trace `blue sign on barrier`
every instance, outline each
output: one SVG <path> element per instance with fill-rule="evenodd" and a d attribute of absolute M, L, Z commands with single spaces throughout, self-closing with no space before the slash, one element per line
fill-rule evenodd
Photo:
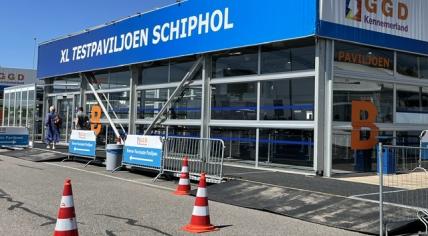
<path fill-rule="evenodd" d="M 69 153 L 82 156 L 86 156 L 95 157 L 96 153 L 96 137 L 94 131 L 72 130 L 71 137 L 70 135 L 69 149 Z"/>
<path fill-rule="evenodd" d="M 157 168 L 161 168 L 162 162 L 162 144 L 160 136 L 148 136 L 128 135 L 125 144 L 123 155 L 123 164 L 127 164 L 146 167 Z"/>
<path fill-rule="evenodd" d="M 88 141 L 74 140 L 70 140 L 69 147 L 69 153 L 71 153 L 84 156 L 95 156 L 96 144 L 96 142 L 94 141 Z"/>
<path fill-rule="evenodd" d="M 127 163 L 131 163 L 136 165 L 153 167 L 160 168 L 161 166 L 162 150 L 150 148 L 127 147 L 126 147 L 125 146 L 123 161 Z"/>
<path fill-rule="evenodd" d="M 29 144 L 29 135 L 22 135 L 4 134 L 0 134 L 0 145 L 9 146 L 25 146 Z"/>

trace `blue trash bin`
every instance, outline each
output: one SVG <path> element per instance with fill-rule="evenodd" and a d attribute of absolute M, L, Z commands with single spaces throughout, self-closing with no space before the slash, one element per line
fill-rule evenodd
<path fill-rule="evenodd" d="M 382 168 L 383 174 L 395 174 L 396 172 L 396 167 L 394 151 L 388 148 L 383 148 L 382 153 Z M 380 173 L 379 162 L 379 158 L 378 156 L 377 165 L 377 171 L 378 175 Z"/>

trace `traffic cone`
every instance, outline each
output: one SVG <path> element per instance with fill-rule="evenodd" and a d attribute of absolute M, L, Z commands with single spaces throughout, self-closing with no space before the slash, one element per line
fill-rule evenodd
<path fill-rule="evenodd" d="M 184 157 L 182 164 L 182 168 L 178 185 L 176 191 L 173 193 L 176 195 L 189 195 L 191 190 L 189 176 L 188 162 L 188 158 L 186 157 Z"/>
<path fill-rule="evenodd" d="M 207 192 L 206 185 L 205 173 L 201 173 L 201 175 L 198 187 L 194 206 L 190 223 L 182 228 L 184 230 L 193 233 L 201 233 L 215 231 L 219 229 L 210 223 L 210 219 L 209 212 Z"/>
<path fill-rule="evenodd" d="M 54 236 L 78 236 L 78 232 L 76 219 L 73 199 L 72 192 L 71 179 L 66 179 L 64 183 L 64 188 L 57 219 L 56 225 L 55 227 Z"/>

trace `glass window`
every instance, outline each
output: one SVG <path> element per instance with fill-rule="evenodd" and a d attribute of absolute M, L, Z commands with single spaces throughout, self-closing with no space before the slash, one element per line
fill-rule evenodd
<path fill-rule="evenodd" d="M 114 88 L 128 88 L 130 85 L 130 81 L 131 75 L 130 71 L 128 67 L 124 67 L 116 70 L 112 70 L 109 75 L 109 85 L 111 89 Z"/>
<path fill-rule="evenodd" d="M 188 58 L 181 58 L 170 62 L 170 82 L 180 82 L 189 71 L 196 61 L 196 57 L 192 57 Z M 197 74 L 193 79 L 198 80 L 202 79 L 202 70 L 199 70 Z"/>
<path fill-rule="evenodd" d="M 34 108 L 35 104 L 34 99 L 34 90 L 29 90 L 28 93 L 28 111 L 27 109 L 28 115 L 28 125 L 29 131 L 32 135 L 33 129 L 33 125 L 34 125 L 36 121 L 34 119 Z"/>
<path fill-rule="evenodd" d="M 300 79 L 293 79 L 270 81 L 265 81 L 261 82 L 261 93 L 260 116 L 260 120 L 313 120 L 314 116 L 313 112 L 314 108 L 314 78 L 302 78 Z"/>
<path fill-rule="evenodd" d="M 260 129 L 259 150 L 259 164 L 286 164 L 302 166 L 313 166 L 313 130 L 296 130 L 274 129 Z"/>
<path fill-rule="evenodd" d="M 420 139 L 419 137 L 421 133 L 421 131 L 397 131 L 396 136 L 397 134 L 397 141 L 396 139 L 397 145 L 404 146 L 419 146 L 420 144 Z"/>
<path fill-rule="evenodd" d="M 4 107 L 3 122 L 4 126 L 8 126 L 9 118 L 8 119 L 9 115 L 9 99 L 10 93 L 5 93 L 4 98 Z"/>
<path fill-rule="evenodd" d="M 92 94 L 86 94 L 86 105 L 85 103 L 86 108 L 86 112 L 88 115 L 88 117 L 90 117 L 92 106 L 99 104 L 94 95 Z M 104 96 L 100 96 L 101 100 L 102 100 L 103 104 L 106 104 L 106 102 L 104 98 Z M 105 117 L 105 115 L 103 111 L 102 114 L 101 119 L 104 119 Z M 108 94 L 105 95 L 108 96 Z"/>
<path fill-rule="evenodd" d="M 257 108 L 257 83 L 234 83 L 230 84 L 216 84 L 211 86 L 212 92 L 211 117 L 212 119 L 229 120 L 256 120 Z"/>
<path fill-rule="evenodd" d="M 113 143 L 117 143 L 117 139 L 113 129 L 112 130 L 111 125 L 107 124 L 105 124 L 104 126 L 103 124 L 103 129 L 102 133 L 104 133 L 104 130 L 106 130 L 105 135 L 106 133 L 105 139 L 104 137 L 106 143 L 109 144 Z M 128 132 L 128 124 L 122 124 L 121 123 L 122 127 L 118 124 L 115 124 L 115 126 L 119 134 L 122 138 L 123 139 L 125 139 L 126 135 Z M 100 144 L 104 144 L 104 142 L 103 142 Z M 123 129 L 121 128 L 123 127 Z"/>
<path fill-rule="evenodd" d="M 335 41 L 335 65 L 336 69 L 343 70 L 349 70 L 368 73 L 378 73 L 384 74 L 393 75 L 394 59 L 394 53 L 393 51 L 361 46 L 337 41 Z"/>
<path fill-rule="evenodd" d="M 234 76 L 250 75 L 258 73 L 258 47 L 251 47 L 253 48 L 248 48 L 223 52 L 212 56 L 213 70 L 213 78 L 229 77 Z"/>
<path fill-rule="evenodd" d="M 66 87 L 67 92 L 79 92 L 80 90 L 81 85 L 81 81 L 82 79 L 77 75 L 72 75 L 74 76 L 69 76 L 65 77 Z"/>
<path fill-rule="evenodd" d="M 332 149 L 333 169 L 348 171 L 365 172 L 376 171 L 376 148 L 371 149 L 367 150 L 360 150 L 356 151 L 351 149 L 351 130 L 333 130 L 332 141 Z M 378 138 L 386 145 L 391 145 L 394 138 L 392 132 L 380 131 Z"/>
<path fill-rule="evenodd" d="M 19 126 L 22 124 L 20 123 L 21 117 L 21 101 L 22 103 L 21 95 L 21 91 L 20 91 L 16 93 L 15 98 L 15 119 L 14 126 Z"/>
<path fill-rule="evenodd" d="M 26 127 L 27 127 L 27 118 L 28 100 L 27 95 L 28 91 L 22 91 L 22 103 L 21 108 L 22 106 L 21 113 L 21 126 Z"/>
<path fill-rule="evenodd" d="M 216 127 L 212 127 L 211 130 L 211 138 L 223 139 L 225 146 L 224 154 L 225 158 L 225 161 L 232 162 L 239 162 L 252 161 L 249 163 L 254 165 L 255 158 L 256 142 L 256 129 L 246 128 L 236 128 Z"/>
<path fill-rule="evenodd" d="M 14 124 L 15 118 L 15 94 L 17 93 L 13 92 L 11 93 L 10 94 L 10 103 L 9 120 L 9 126 L 15 126 L 15 122 Z"/>
<path fill-rule="evenodd" d="M 153 128 L 149 134 L 152 135 L 154 135 L 165 136 L 166 132 L 166 130 L 164 126 L 161 126 Z M 136 134 L 139 135 L 143 135 L 145 131 L 148 127 L 148 125 L 138 124 L 136 126 Z"/>
<path fill-rule="evenodd" d="M 168 135 L 171 136 L 187 137 L 198 138 L 200 137 L 200 127 L 198 126 L 168 126 Z"/>
<path fill-rule="evenodd" d="M 141 119 L 154 118 L 158 113 L 166 102 L 168 98 L 168 89 L 166 88 L 164 89 L 150 89 L 146 90 L 138 91 L 137 111 L 137 115 L 138 119 Z"/>
<path fill-rule="evenodd" d="M 420 110 L 420 99 L 421 101 L 420 92 L 421 88 L 416 86 L 398 85 L 397 86 L 397 112 L 419 112 Z"/>
<path fill-rule="evenodd" d="M 108 89 L 110 85 L 109 84 L 109 75 L 108 71 L 101 71 L 96 73 L 95 72 L 95 76 L 94 74 L 96 80 L 97 86 L 95 86 L 96 90 L 98 88 L 104 89 Z"/>
<path fill-rule="evenodd" d="M 169 67 L 169 63 L 166 61 L 161 61 L 163 62 L 159 62 L 147 63 L 143 65 L 142 76 L 142 81 L 139 82 L 139 84 L 147 85 L 151 84 L 168 83 Z"/>
<path fill-rule="evenodd" d="M 428 57 L 420 57 L 420 77 L 423 79 L 428 79 Z"/>
<path fill-rule="evenodd" d="M 311 69 L 315 69 L 315 46 L 313 40 L 308 40 L 310 41 L 286 42 L 274 43 L 262 46 L 261 51 L 261 74 L 268 73 L 285 72 L 290 71 Z"/>
<path fill-rule="evenodd" d="M 201 112 L 202 90 L 202 86 L 193 86 L 185 89 L 182 93 L 181 97 L 172 104 L 169 113 L 169 119 L 201 119 Z M 172 94 L 174 89 L 170 89 L 170 94 Z"/>
<path fill-rule="evenodd" d="M 417 56 L 412 55 L 404 53 L 397 52 L 397 73 L 401 74 L 402 75 L 414 77 L 418 78 L 418 60 Z"/>
<path fill-rule="evenodd" d="M 67 91 L 67 83 L 65 79 L 61 78 L 62 79 L 55 79 L 55 81 L 53 83 L 53 93 L 63 93 Z"/>
<path fill-rule="evenodd" d="M 422 87 L 403 85 L 397 85 L 397 113 L 396 115 L 397 119 L 397 123 L 422 124 L 428 123 L 428 87 Z"/>
<path fill-rule="evenodd" d="M 336 77 L 334 80 L 333 91 L 333 121 L 343 121 L 350 122 L 352 113 L 352 101 L 371 101 L 377 107 L 378 113 L 376 121 L 380 123 L 391 123 L 393 120 L 393 84 L 389 84 L 380 82 L 357 80 Z"/>
<path fill-rule="evenodd" d="M 110 103 L 114 111 L 119 119 L 128 119 L 129 117 L 129 91 L 123 91 L 121 92 L 113 92 L 108 94 Z M 115 117 L 110 107 L 108 109 L 110 117 L 114 119 Z"/>

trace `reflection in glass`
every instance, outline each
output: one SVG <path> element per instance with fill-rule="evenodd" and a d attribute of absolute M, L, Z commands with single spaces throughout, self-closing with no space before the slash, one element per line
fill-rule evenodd
<path fill-rule="evenodd" d="M 293 79 L 269 81 L 265 81 L 261 82 L 261 93 L 260 116 L 261 120 L 314 120 L 314 78 L 301 78 L 299 79 Z"/>
<path fill-rule="evenodd" d="M 22 91 L 22 95 L 21 116 L 21 126 L 23 127 L 27 127 L 27 117 L 28 103 L 28 99 L 27 94 L 28 96 L 28 91 Z"/>
<path fill-rule="evenodd" d="M 113 92 L 108 94 L 108 97 L 111 105 L 114 111 L 119 119 L 128 119 L 129 117 L 129 91 L 124 91 L 120 92 Z M 109 112 L 110 117 L 115 118 L 115 117 L 111 111 L 110 107 L 106 108 Z"/>
<path fill-rule="evenodd" d="M 333 130 L 332 141 L 332 149 L 333 169 L 339 170 L 350 171 L 365 172 L 376 171 L 376 149 L 362 150 L 356 151 L 351 149 L 351 130 Z M 378 138 L 383 144 L 388 145 L 392 145 L 393 139 L 393 132 L 380 131 Z"/>
<path fill-rule="evenodd" d="M 334 89 L 333 96 L 333 121 L 344 121 L 351 122 L 352 106 L 352 101 L 371 101 L 376 106 L 378 111 L 377 122 L 382 123 L 391 123 L 393 120 L 393 85 L 387 83 L 349 79 L 343 78 L 335 78 L 333 88 Z"/>
<path fill-rule="evenodd" d="M 193 86 L 185 89 L 182 93 L 179 99 L 174 102 L 171 106 L 169 112 L 169 119 L 201 119 L 201 111 L 202 91 L 202 87 Z M 175 88 L 169 90 L 171 95 Z"/>
<path fill-rule="evenodd" d="M 163 104 L 165 104 L 168 98 L 168 90 L 169 89 L 166 88 L 162 89 L 150 89 L 146 90 L 138 91 L 137 108 L 137 115 L 138 119 L 141 119 L 154 118 L 162 108 Z"/>
<path fill-rule="evenodd" d="M 180 82 L 189 71 L 194 63 L 196 62 L 196 58 L 195 57 L 192 57 L 188 58 L 183 58 L 172 61 L 171 60 L 170 67 L 170 82 Z M 202 79 L 202 71 L 201 68 L 193 80 L 198 80 Z"/>
<path fill-rule="evenodd" d="M 315 44 L 311 39 L 310 41 L 288 42 L 273 43 L 267 45 L 263 45 L 261 49 L 261 74 L 269 73 L 283 72 L 299 70 L 315 69 Z"/>
<path fill-rule="evenodd" d="M 420 62 L 420 75 L 422 79 L 428 79 L 428 57 L 421 57 L 419 58 Z"/>
<path fill-rule="evenodd" d="M 131 73 L 128 67 L 124 67 L 126 68 L 122 68 L 115 70 L 110 71 L 109 78 L 110 89 L 115 88 L 128 88 L 130 84 Z"/>
<path fill-rule="evenodd" d="M 397 112 L 419 112 L 420 110 L 421 98 L 420 94 L 421 92 L 421 88 L 416 86 L 398 85 L 397 86 Z"/>
<path fill-rule="evenodd" d="M 9 100 L 10 93 L 5 93 L 4 98 L 4 112 L 3 116 L 4 118 L 3 122 L 4 126 L 9 126 L 9 106 L 10 98 Z"/>
<path fill-rule="evenodd" d="M 259 150 L 259 164 L 285 164 L 301 166 L 313 166 L 313 130 L 294 130 L 272 129 L 260 129 Z"/>
<path fill-rule="evenodd" d="M 161 61 L 163 62 L 158 62 L 148 63 L 144 64 L 142 71 L 142 80 L 138 83 L 144 85 L 155 84 L 164 83 L 168 83 L 169 67 L 168 62 L 166 61 Z"/>
<path fill-rule="evenodd" d="M 212 56 L 213 70 L 213 78 L 229 77 L 234 76 L 250 75 L 258 73 L 258 50 L 257 46 L 252 48 L 248 48 L 230 51 L 220 53 Z"/>
<path fill-rule="evenodd" d="M 211 138 L 223 139 L 225 146 L 225 152 L 224 150 L 225 161 L 233 162 L 252 161 L 249 163 L 254 165 L 255 158 L 256 136 L 256 129 L 246 128 L 232 128 L 213 127 L 211 130 Z"/>
<path fill-rule="evenodd" d="M 21 110 L 21 92 L 17 92 L 15 95 L 15 117 L 14 126 L 20 126 Z"/>
<path fill-rule="evenodd" d="M 149 134 L 150 135 L 154 135 L 165 136 L 166 134 L 166 130 L 164 126 L 161 126 L 153 128 Z M 138 124 L 136 126 L 136 134 L 139 135 L 143 135 L 145 131 L 148 127 L 148 125 Z"/>
<path fill-rule="evenodd" d="M 212 85 L 212 93 L 211 116 L 212 119 L 230 120 L 256 120 L 257 100 L 257 88 L 256 83 L 233 83 L 231 84 L 218 84 Z"/>
<path fill-rule="evenodd" d="M 175 136 L 184 137 L 199 138 L 200 136 L 200 127 L 198 126 L 168 126 L 168 136 Z"/>
<path fill-rule="evenodd" d="M 109 75 L 108 71 L 101 71 L 94 74 L 96 81 L 96 88 L 107 89 L 108 89 L 110 85 L 109 84 Z M 87 89 L 89 89 L 88 87 Z"/>
<path fill-rule="evenodd" d="M 86 94 L 86 105 L 85 103 L 86 108 L 86 112 L 88 116 L 89 117 L 90 117 L 92 106 L 97 105 L 98 105 L 98 102 L 93 94 Z M 106 105 L 106 99 L 105 101 L 104 96 L 100 96 L 100 98 L 104 105 L 105 103 Z M 105 118 L 105 115 L 102 111 L 102 115 L 101 117 L 102 119 Z M 107 93 L 106 96 L 108 96 Z"/>
<path fill-rule="evenodd" d="M 400 74 L 404 75 L 418 78 L 418 60 L 417 56 L 404 53 L 397 52 L 397 72 Z"/>
<path fill-rule="evenodd" d="M 420 144 L 420 139 L 419 137 L 421 133 L 421 131 L 397 131 L 396 136 L 397 134 L 397 145 L 404 146 L 419 146 Z"/>

